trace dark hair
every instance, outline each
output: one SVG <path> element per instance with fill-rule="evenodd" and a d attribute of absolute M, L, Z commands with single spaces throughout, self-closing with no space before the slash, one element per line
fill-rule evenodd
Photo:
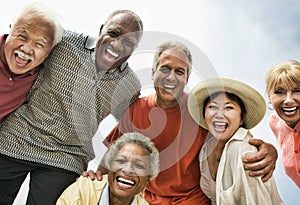
<path fill-rule="evenodd" d="M 215 99 L 219 94 L 224 93 L 225 93 L 226 97 L 227 97 L 231 100 L 235 102 L 240 106 L 241 110 L 241 119 L 243 122 L 241 126 L 242 127 L 246 127 L 246 125 L 244 119 L 244 118 L 246 114 L 246 109 L 244 104 L 240 97 L 232 93 L 230 93 L 221 91 L 219 92 L 214 93 L 205 99 L 203 103 L 203 116 L 205 119 L 205 108 L 208 103 L 212 101 L 211 100 Z"/>

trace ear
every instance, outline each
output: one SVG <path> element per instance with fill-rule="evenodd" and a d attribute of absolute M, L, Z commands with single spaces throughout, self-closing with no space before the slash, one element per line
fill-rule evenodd
<path fill-rule="evenodd" d="M 185 85 L 189 84 L 188 83 L 189 77 L 189 74 L 186 78 L 186 82 Z"/>
<path fill-rule="evenodd" d="M 152 72 L 151 79 L 153 80 L 154 79 L 154 75 L 156 70 L 155 71 L 152 67 Z"/>
<path fill-rule="evenodd" d="M 101 35 L 104 25 L 105 24 L 102 24 L 99 31 L 99 37 Z"/>
<path fill-rule="evenodd" d="M 267 94 L 268 99 L 271 103 L 271 99 L 270 94 Z"/>
<path fill-rule="evenodd" d="M 245 121 L 246 113 L 244 113 L 244 115 L 242 117 L 240 124 L 240 126 L 244 125 Z"/>

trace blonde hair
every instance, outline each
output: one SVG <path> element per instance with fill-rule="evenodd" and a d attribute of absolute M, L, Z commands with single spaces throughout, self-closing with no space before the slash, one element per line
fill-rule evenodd
<path fill-rule="evenodd" d="M 270 69 L 267 73 L 265 77 L 266 87 L 266 92 L 268 95 L 272 92 L 273 92 L 277 84 L 283 83 L 287 88 L 292 88 L 300 84 L 300 64 L 298 61 L 294 60 L 288 60 L 288 61 L 281 63 L 278 64 L 271 68 Z"/>
<path fill-rule="evenodd" d="M 46 7 L 46 5 L 39 3 L 32 3 L 24 8 L 19 14 L 16 18 L 13 19 L 11 25 L 11 29 L 14 29 L 14 26 L 26 16 L 31 15 L 35 15 L 33 16 L 38 17 L 42 20 L 49 23 L 54 30 L 53 39 L 53 46 L 54 46 L 61 41 L 63 32 L 64 30 L 59 20 L 62 17 L 56 13 Z"/>

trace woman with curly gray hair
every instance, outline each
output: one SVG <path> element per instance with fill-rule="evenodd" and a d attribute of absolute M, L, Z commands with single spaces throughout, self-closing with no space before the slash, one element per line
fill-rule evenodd
<path fill-rule="evenodd" d="M 56 205 L 67 204 L 112 204 L 133 205 L 131 204 L 140 205 L 148 205 L 148 203 L 141 194 L 145 187 L 148 181 L 156 177 L 159 172 L 159 154 L 153 143 L 149 138 L 140 133 L 134 132 L 132 133 L 127 133 L 117 140 L 110 146 L 103 159 L 103 163 L 108 171 L 108 175 L 103 175 L 102 181 L 92 180 L 88 177 L 81 176 L 78 180 L 66 189 L 58 200 Z"/>

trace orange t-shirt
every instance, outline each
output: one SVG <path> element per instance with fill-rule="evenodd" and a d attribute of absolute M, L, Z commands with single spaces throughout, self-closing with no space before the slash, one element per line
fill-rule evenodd
<path fill-rule="evenodd" d="M 134 104 L 132 104 L 124 114 L 119 123 L 111 132 L 103 142 L 107 145 L 118 138 L 124 133 L 129 132 L 140 132 L 152 139 L 160 154 L 160 172 L 158 176 L 147 184 L 146 188 L 145 197 L 150 204 L 155 204 L 150 201 L 156 195 L 160 197 L 172 198 L 174 197 L 180 199 L 194 197 L 193 194 L 198 194 L 197 200 L 194 204 L 210 204 L 208 199 L 201 190 L 199 185 L 200 175 L 198 156 L 205 139 L 207 131 L 194 122 L 189 113 L 187 107 L 187 94 L 184 94 L 178 105 L 172 108 L 164 109 L 158 107 L 155 101 L 155 94 L 138 99 Z"/>

